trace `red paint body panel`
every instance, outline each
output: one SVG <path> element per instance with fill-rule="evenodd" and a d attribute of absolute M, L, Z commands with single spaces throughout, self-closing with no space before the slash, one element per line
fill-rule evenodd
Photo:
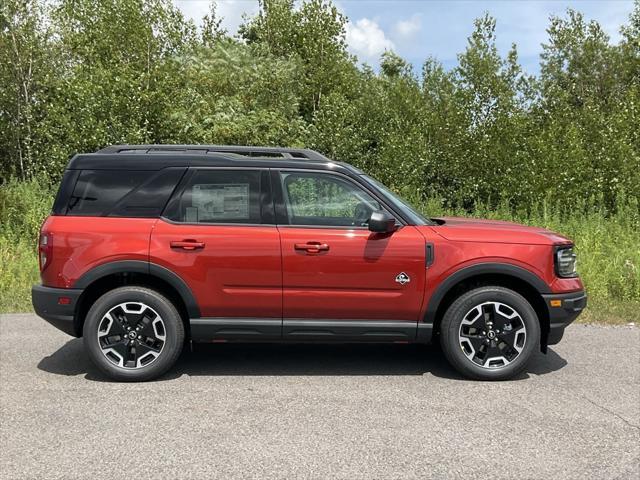
<path fill-rule="evenodd" d="M 406 226 L 391 234 L 381 235 L 362 229 L 286 227 L 279 227 L 282 246 L 284 302 L 284 318 L 358 319 L 417 320 L 424 293 L 425 281 L 425 239 L 416 227 Z M 328 246 L 330 250 L 310 253 L 295 248 L 295 244 L 305 244 L 309 242 L 317 242 Z M 410 277 L 410 282 L 402 285 L 394 280 L 402 271 Z"/>
<path fill-rule="evenodd" d="M 444 217 L 444 225 L 437 226 L 437 232 L 445 238 L 452 241 L 488 243 L 503 243 L 533 245 L 572 244 L 569 239 L 549 230 L 539 227 L 531 227 L 505 221 L 450 217 Z"/>
<path fill-rule="evenodd" d="M 195 295 L 203 317 L 247 317 L 280 318 L 282 314 L 282 280 L 279 232 L 275 226 L 246 226 L 173 224 L 161 219 L 154 227 L 150 245 L 150 261 L 171 270 L 185 281 Z M 180 242 L 185 240 L 193 240 L 204 243 L 203 249 L 189 250 L 171 247 L 171 242 Z"/>
<path fill-rule="evenodd" d="M 555 294 L 584 290 L 580 278 L 559 278 L 554 275 L 553 246 L 568 240 L 551 232 L 504 222 L 447 219 L 444 226 L 404 226 L 391 235 L 378 235 L 362 229 L 225 225 L 203 225 L 173 224 L 161 219 L 94 217 L 50 216 L 43 225 L 42 232 L 50 234 L 52 257 L 41 275 L 44 286 L 71 288 L 84 273 L 102 264 L 124 260 L 150 261 L 167 268 L 182 278 L 194 293 L 203 317 L 314 318 L 339 319 L 419 320 L 423 318 L 429 301 L 440 284 L 458 270 L 479 263 L 497 262 L 518 266 L 538 276 Z M 329 246 L 329 251 L 309 252 L 294 247 L 309 242 L 318 242 Z M 428 270 L 425 265 L 425 242 L 434 244 L 435 262 Z M 204 244 L 203 248 L 190 249 L 172 248 L 171 243 L 193 240 Z M 395 277 L 403 271 L 412 280 L 403 286 L 395 282 Z"/>
<path fill-rule="evenodd" d="M 51 216 L 43 223 L 41 233 L 50 233 L 52 241 L 52 259 L 41 274 L 43 285 L 52 287 L 71 288 L 84 273 L 101 264 L 124 260 L 135 260 L 148 261 L 149 236 L 156 219 L 97 217 Z"/>
<path fill-rule="evenodd" d="M 542 243 L 538 244 L 508 243 L 503 241 L 503 229 L 487 227 L 492 222 L 483 222 L 483 229 L 476 229 L 473 234 L 477 235 L 483 231 L 483 240 L 471 241 L 450 241 L 444 235 L 452 236 L 446 226 L 425 226 L 417 227 L 425 237 L 427 241 L 434 243 L 435 256 L 436 260 L 427 272 L 427 286 L 422 311 L 423 317 L 429 301 L 440 284 L 450 276 L 463 268 L 482 263 L 501 263 L 513 265 L 524 269 L 534 274 L 547 284 L 553 293 L 567 293 L 584 289 L 580 278 L 561 279 L 555 276 L 553 257 L 553 242 Z M 460 233 L 465 235 L 469 233 L 464 231 Z M 524 235 L 529 236 L 530 232 Z"/>

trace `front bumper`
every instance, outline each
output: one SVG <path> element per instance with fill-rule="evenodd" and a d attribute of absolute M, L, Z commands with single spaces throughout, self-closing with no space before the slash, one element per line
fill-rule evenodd
<path fill-rule="evenodd" d="M 48 287 L 40 285 L 34 285 L 32 288 L 32 303 L 36 314 L 63 332 L 76 337 L 82 336 L 79 331 L 74 321 L 76 305 L 83 290 L 79 289 L 65 289 Z M 68 303 L 60 304 L 60 298 L 69 299 Z"/>
<path fill-rule="evenodd" d="M 563 336 L 565 328 L 577 318 L 587 304 L 587 296 L 584 290 L 563 294 L 546 294 L 542 295 L 549 313 L 549 330 L 546 345 L 552 345 L 559 343 Z"/>

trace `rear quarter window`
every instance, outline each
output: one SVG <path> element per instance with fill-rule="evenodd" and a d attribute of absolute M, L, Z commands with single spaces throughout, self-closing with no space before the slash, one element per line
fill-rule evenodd
<path fill-rule="evenodd" d="M 75 216 L 98 216 L 155 218 L 159 217 L 173 191 L 187 169 L 180 167 L 169 167 L 158 171 L 114 170 L 84 170 L 74 172 L 77 178 L 66 203 L 64 210 L 57 213 Z"/>
<path fill-rule="evenodd" d="M 76 184 L 69 200 L 67 214 L 81 216 L 101 216 L 109 212 L 119 200 L 136 188 L 151 174 L 147 171 L 83 170 L 78 177 Z"/>

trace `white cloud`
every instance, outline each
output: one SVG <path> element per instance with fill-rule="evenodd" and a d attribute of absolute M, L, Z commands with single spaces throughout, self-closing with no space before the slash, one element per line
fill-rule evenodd
<path fill-rule="evenodd" d="M 409 19 L 396 22 L 393 28 L 395 36 L 399 38 L 404 40 L 412 37 L 418 32 L 419 32 L 422 26 L 421 21 L 421 14 L 413 14 Z"/>
<path fill-rule="evenodd" d="M 250 16 L 255 15 L 258 11 L 258 0 L 219 0 L 216 2 L 217 8 L 217 15 L 222 18 L 222 25 L 231 35 L 235 34 L 239 26 L 243 21 L 242 17 L 244 13 Z M 209 11 L 210 0 L 173 0 L 175 5 L 180 9 L 185 17 L 192 19 L 199 27 L 202 23 L 202 19 Z"/>
<path fill-rule="evenodd" d="M 194 21 L 197 25 L 201 25 L 202 19 L 204 15 L 208 13 L 209 6 L 209 2 L 206 0 L 174 0 L 173 2 L 176 7 L 180 10 L 185 17 Z"/>
<path fill-rule="evenodd" d="M 346 38 L 350 51 L 356 55 L 362 60 L 377 60 L 380 55 L 386 50 L 391 50 L 395 48 L 394 44 L 385 34 L 376 21 L 366 18 L 361 18 L 354 23 L 348 22 L 346 26 Z"/>

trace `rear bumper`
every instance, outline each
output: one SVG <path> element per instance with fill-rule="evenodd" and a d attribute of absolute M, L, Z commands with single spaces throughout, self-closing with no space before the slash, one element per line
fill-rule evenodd
<path fill-rule="evenodd" d="M 34 285 L 32 288 L 32 303 L 36 314 L 58 329 L 69 335 L 76 337 L 82 336 L 76 327 L 74 320 L 74 314 L 77 302 L 83 290 L 79 289 L 64 289 L 47 287 L 40 285 Z M 59 304 L 60 297 L 69 298 L 69 304 Z"/>
<path fill-rule="evenodd" d="M 584 290 L 580 291 L 563 294 L 546 294 L 542 295 L 549 313 L 550 326 L 546 345 L 552 345 L 559 343 L 563 336 L 565 328 L 577 318 L 587 304 L 587 296 Z M 552 306 L 552 301 L 560 302 L 559 306 Z"/>

